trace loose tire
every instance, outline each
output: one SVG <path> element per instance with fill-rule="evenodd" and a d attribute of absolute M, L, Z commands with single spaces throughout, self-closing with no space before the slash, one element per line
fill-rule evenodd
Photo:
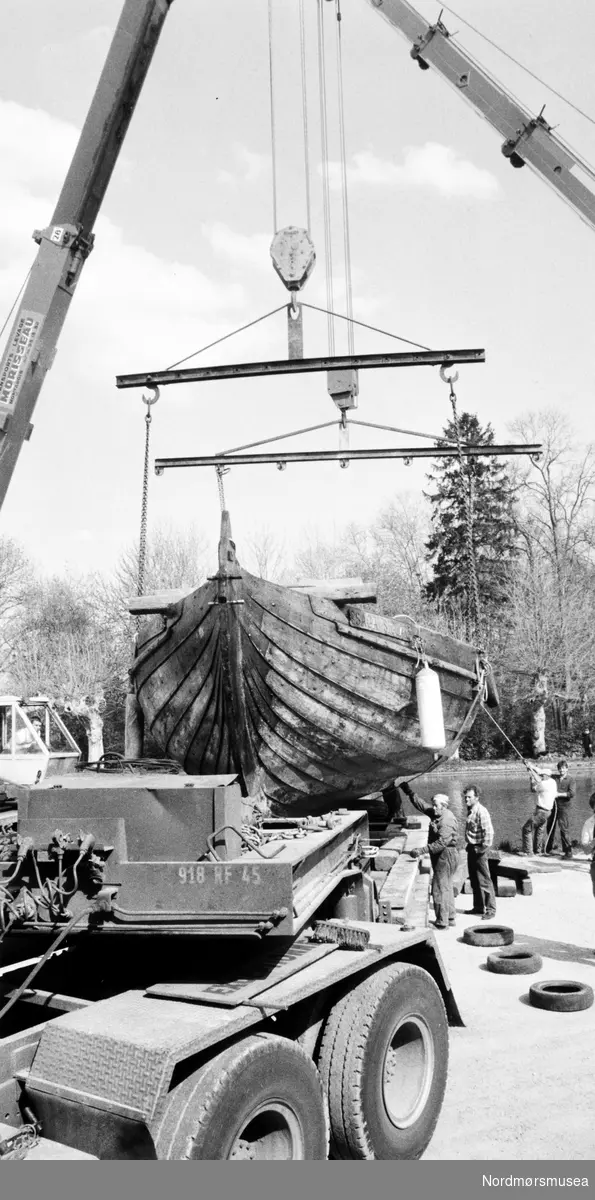
<path fill-rule="evenodd" d="M 528 950 L 513 947 L 487 956 L 487 966 L 489 970 L 495 973 L 511 975 L 536 973 L 542 966 L 542 957 Z"/>
<path fill-rule="evenodd" d="M 423 968 L 400 962 L 378 970 L 335 1005 L 325 1025 L 318 1058 L 318 1064 L 328 1101 L 331 1129 L 331 1158 L 366 1160 L 418 1159 L 427 1147 L 438 1119 L 446 1085 L 448 1062 L 448 1023 L 442 996 L 432 977 Z"/>
<path fill-rule="evenodd" d="M 266 1034 L 257 1034 L 248 1037 L 217 1055 L 173 1091 L 153 1136 L 157 1159 L 185 1159 L 220 1160 L 232 1159 L 275 1160 L 287 1159 L 322 1160 L 327 1159 L 328 1135 L 326 1112 L 320 1077 L 310 1057 L 297 1045 L 286 1039 Z"/>
<path fill-rule="evenodd" d="M 588 985 L 576 981 L 562 980 L 550 980 L 531 985 L 529 992 L 530 1003 L 536 1007 L 552 1011 L 564 1012 L 579 1011 L 587 1009 L 593 1005 L 594 997 L 593 989 Z"/>
<path fill-rule="evenodd" d="M 514 930 L 510 927 L 499 925 L 472 925 L 465 929 L 463 935 L 463 940 L 467 943 L 473 946 L 504 946 L 512 944 L 514 940 Z"/>

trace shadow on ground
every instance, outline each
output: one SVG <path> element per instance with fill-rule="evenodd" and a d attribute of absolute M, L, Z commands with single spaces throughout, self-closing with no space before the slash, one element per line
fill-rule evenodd
<path fill-rule="evenodd" d="M 591 949 L 581 946 L 527 935 L 515 930 L 515 946 L 520 944 L 545 957 L 562 962 L 577 962 L 595 968 L 595 952 Z"/>

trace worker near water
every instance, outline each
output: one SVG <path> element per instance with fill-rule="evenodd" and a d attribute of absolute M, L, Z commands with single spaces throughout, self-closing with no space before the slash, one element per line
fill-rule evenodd
<path fill-rule="evenodd" d="M 589 805 L 592 811 L 592 816 L 584 823 L 581 833 L 581 846 L 586 850 L 592 850 L 592 858 L 590 868 L 590 872 L 594 898 L 595 896 L 595 791 L 589 796 Z"/>
<path fill-rule="evenodd" d="M 530 856 L 538 856 L 544 854 L 547 835 L 547 823 L 556 800 L 558 788 L 550 770 L 546 768 L 529 768 L 531 772 L 531 790 L 536 793 L 536 804 L 533 814 L 522 827 L 523 853 Z"/>
<path fill-rule="evenodd" d="M 425 801 L 410 788 L 409 783 L 399 785 L 413 806 L 419 811 L 431 817 L 428 833 L 427 851 L 430 856 L 432 868 L 432 882 L 431 887 L 436 929 L 445 929 L 456 924 L 456 918 L 453 885 L 453 880 L 458 864 L 459 827 L 456 818 L 449 808 L 449 796 L 442 793 L 435 794 L 431 801 Z M 425 853 L 425 847 L 412 852 L 419 857 Z"/>
<path fill-rule="evenodd" d="M 557 826 L 559 830 L 562 852 L 565 859 L 573 859 L 572 843 L 570 836 L 570 820 L 572 809 L 572 803 L 576 794 L 576 784 L 569 774 L 568 760 L 562 759 L 557 763 L 557 771 L 554 777 L 557 784 L 557 794 L 556 798 L 557 810 Z"/>
<path fill-rule="evenodd" d="M 483 920 L 488 920 L 496 916 L 496 901 L 494 888 L 489 869 L 488 852 L 494 841 L 494 831 L 490 815 L 486 807 L 480 803 L 480 789 L 475 785 L 470 785 L 463 791 L 467 809 L 467 817 L 465 830 L 469 876 L 473 895 L 473 908 L 471 912 L 476 915 L 481 915 Z"/>

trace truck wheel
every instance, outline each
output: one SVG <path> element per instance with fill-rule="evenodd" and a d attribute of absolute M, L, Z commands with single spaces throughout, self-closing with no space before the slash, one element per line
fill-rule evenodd
<path fill-rule="evenodd" d="M 406 963 L 394 963 L 375 972 L 335 1005 L 325 1025 L 319 1056 L 319 1067 L 328 1100 L 331 1129 L 331 1157 L 362 1160 L 417 1159 L 426 1149 L 438 1119 L 446 1084 L 448 1060 L 448 1035 L 447 1016 L 440 991 L 431 976 L 420 967 Z"/>
<path fill-rule="evenodd" d="M 328 1143 L 326 1114 L 320 1077 L 312 1061 L 299 1046 L 283 1038 L 266 1034 L 255 1034 L 219 1053 L 173 1091 L 153 1136 L 157 1159 L 250 1160 L 326 1160 Z"/>

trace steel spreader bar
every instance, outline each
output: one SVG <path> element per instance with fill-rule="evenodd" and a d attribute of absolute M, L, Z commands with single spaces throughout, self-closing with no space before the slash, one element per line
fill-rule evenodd
<path fill-rule="evenodd" d="M 304 451 L 286 451 L 255 453 L 222 454 L 198 456 L 157 458 L 155 462 L 155 472 L 160 475 L 165 469 L 187 467 L 222 467 L 269 464 L 283 465 L 296 462 L 335 461 L 381 459 L 448 458 L 458 457 L 457 446 L 439 446 L 431 447 L 406 447 Z M 532 457 L 541 454 L 542 444 L 491 444 L 487 445 L 466 445 L 463 450 L 464 457 L 527 455 Z"/>
<path fill-rule="evenodd" d="M 402 352 L 356 355 L 337 355 L 300 359 L 279 360 L 187 368 L 120 375 L 116 377 L 116 386 L 120 389 L 151 386 L 162 386 L 179 383 L 204 382 L 212 380 L 347 369 L 362 369 L 396 367 L 435 366 L 481 363 L 485 362 L 485 349 L 463 349 L 463 350 Z"/>

